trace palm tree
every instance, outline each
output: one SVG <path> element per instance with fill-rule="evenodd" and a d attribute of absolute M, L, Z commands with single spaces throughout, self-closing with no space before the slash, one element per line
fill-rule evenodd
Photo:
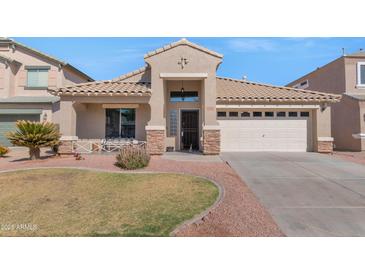
<path fill-rule="evenodd" d="M 15 132 L 9 132 L 5 135 L 10 141 L 13 145 L 20 146 L 28 147 L 29 151 L 30 159 L 32 160 L 40 158 L 40 147 L 52 147 L 59 144 L 60 135 L 59 131 L 57 127 L 54 123 L 48 122 L 36 122 L 20 120 L 15 123 L 17 128 Z"/>

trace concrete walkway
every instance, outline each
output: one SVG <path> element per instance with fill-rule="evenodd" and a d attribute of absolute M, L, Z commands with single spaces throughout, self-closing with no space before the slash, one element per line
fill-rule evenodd
<path fill-rule="evenodd" d="M 246 153 L 223 153 L 222 157 L 241 177 L 269 211 L 283 232 L 288 236 L 365 236 L 365 169 L 362 165 L 330 156 L 313 153 L 280 153 L 248 152 Z"/>
<path fill-rule="evenodd" d="M 185 152 L 167 152 L 161 156 L 162 158 L 167 160 L 182 161 L 188 161 L 207 162 L 222 162 L 222 160 L 219 156 L 215 155 L 203 155 L 202 153 L 198 152 L 191 152 L 193 153 Z"/>

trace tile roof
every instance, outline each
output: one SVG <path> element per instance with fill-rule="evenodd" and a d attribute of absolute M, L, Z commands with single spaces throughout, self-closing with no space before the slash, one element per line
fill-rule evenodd
<path fill-rule="evenodd" d="M 123 95 L 146 96 L 150 96 L 151 92 L 151 87 L 150 83 L 144 82 L 127 82 L 119 80 L 115 80 L 111 81 L 104 81 L 90 82 L 68 86 L 63 88 L 57 89 L 47 89 L 51 94 L 56 96 L 65 95 L 85 95 L 89 96 L 91 95 L 95 96 L 100 95 Z"/>
<path fill-rule="evenodd" d="M 168 50 L 180 45 L 186 45 L 199 50 L 206 53 L 214 56 L 219 58 L 223 58 L 223 55 L 203 47 L 191 42 L 184 38 L 176 42 L 174 42 L 163 47 L 147 53 L 147 54 L 144 55 L 144 58 L 147 58 L 156 55 L 160 53 Z"/>
<path fill-rule="evenodd" d="M 275 86 L 228 78 L 217 77 L 217 102 L 235 102 L 233 101 L 241 102 L 337 102 L 341 99 L 341 95 L 327 93 L 286 87 Z"/>
<path fill-rule="evenodd" d="M 119 76 L 113 79 L 114 80 L 124 80 L 131 77 L 142 73 L 145 72 L 148 67 L 148 65 L 147 65 L 143 67 L 133 71 Z"/>

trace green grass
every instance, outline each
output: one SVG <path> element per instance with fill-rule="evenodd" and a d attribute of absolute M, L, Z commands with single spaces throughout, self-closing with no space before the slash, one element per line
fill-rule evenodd
<path fill-rule="evenodd" d="M 172 174 L 127 174 L 99 172 L 71 169 L 40 169 L 36 170 L 26 170 L 0 174 L 0 236 L 168 236 L 171 231 L 182 222 L 201 212 L 213 204 L 218 196 L 219 192 L 216 186 L 208 180 L 191 176 Z M 14 229 L 14 225 L 27 224 L 36 225 L 36 229 Z"/>

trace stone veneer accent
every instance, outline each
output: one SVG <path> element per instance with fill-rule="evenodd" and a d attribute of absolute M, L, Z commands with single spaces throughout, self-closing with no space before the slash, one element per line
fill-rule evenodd
<path fill-rule="evenodd" d="M 160 155 L 164 153 L 165 151 L 165 131 L 163 130 L 146 130 L 147 150 L 150 155 Z"/>
<path fill-rule="evenodd" d="M 204 131 L 203 129 L 203 154 L 208 155 L 218 155 L 220 152 L 220 130 L 210 130 L 205 129 Z"/>
<path fill-rule="evenodd" d="M 333 151 L 333 141 L 318 141 L 317 146 L 317 151 L 320 153 L 332 153 Z"/>

